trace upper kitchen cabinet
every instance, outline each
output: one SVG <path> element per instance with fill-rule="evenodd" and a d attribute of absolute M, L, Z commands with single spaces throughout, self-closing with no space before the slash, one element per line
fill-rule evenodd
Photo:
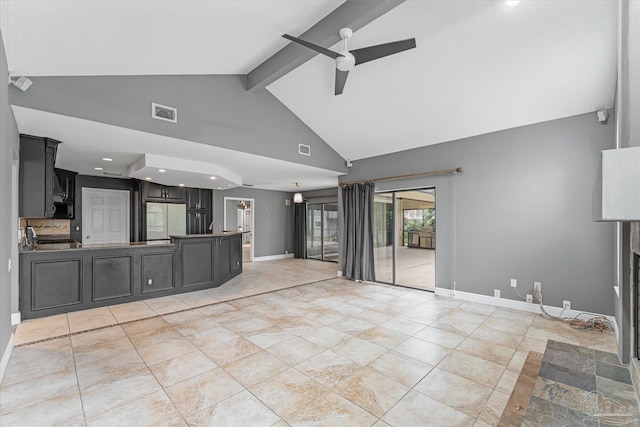
<path fill-rule="evenodd" d="M 19 213 L 20 217 L 37 218 L 53 218 L 55 211 L 54 201 L 61 201 L 62 197 L 54 172 L 54 167 L 59 141 L 44 137 L 38 137 L 27 135 L 20 135 L 20 160 L 19 183 Z M 54 200 L 54 191 L 59 199 Z"/>
<path fill-rule="evenodd" d="M 150 182 L 142 182 L 142 198 L 144 203 L 148 201 L 153 202 L 180 203 L 185 203 L 185 187 L 178 187 L 166 186 Z"/>
<path fill-rule="evenodd" d="M 211 207 L 212 194 L 212 190 L 207 189 L 191 188 L 187 188 L 187 210 L 195 210 L 210 211 Z"/>

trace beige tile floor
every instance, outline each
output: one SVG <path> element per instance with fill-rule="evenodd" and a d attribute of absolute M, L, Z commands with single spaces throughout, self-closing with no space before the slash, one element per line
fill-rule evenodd
<path fill-rule="evenodd" d="M 616 352 L 614 335 L 578 330 L 531 314 L 441 297 L 426 292 L 335 278 L 335 264 L 313 261 L 289 260 L 247 264 L 243 275 L 218 289 L 53 317 L 40 321 L 28 321 L 21 324 L 16 336 L 23 344 L 15 348 L 0 389 L 0 425 L 72 425 L 145 426 L 149 425 L 280 426 L 484 426 L 497 424 L 529 350 L 544 351 L 547 338 Z M 26 344 L 29 340 L 45 339 L 44 329 L 57 338 Z M 88 326 L 100 329 L 79 333 Z"/>

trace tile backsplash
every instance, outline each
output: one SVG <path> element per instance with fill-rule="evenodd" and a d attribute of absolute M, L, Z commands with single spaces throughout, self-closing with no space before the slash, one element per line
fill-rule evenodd
<path fill-rule="evenodd" d="M 47 219 L 25 218 L 20 218 L 20 227 L 29 226 L 33 227 L 37 235 L 70 235 L 70 220 L 66 219 Z"/>

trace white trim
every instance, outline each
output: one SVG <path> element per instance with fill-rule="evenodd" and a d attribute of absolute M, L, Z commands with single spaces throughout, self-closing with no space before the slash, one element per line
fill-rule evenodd
<path fill-rule="evenodd" d="M 0 361 L 0 383 L 3 378 L 11 356 L 14 346 L 14 335 L 13 332 L 10 336 L 9 341 L 6 348 Z"/>
<path fill-rule="evenodd" d="M 14 313 L 11 314 L 11 325 L 13 326 L 17 325 L 21 323 L 21 314 L 19 310 L 18 312 Z"/>
<path fill-rule="evenodd" d="M 259 262 L 276 260 L 293 258 L 294 254 L 290 253 L 288 254 L 274 255 L 257 257 L 253 258 L 254 263 L 255 262 Z"/>
<path fill-rule="evenodd" d="M 250 204 L 251 215 L 250 246 L 250 261 L 259 261 L 254 257 L 255 239 L 256 234 L 255 231 L 255 213 L 256 215 L 255 198 L 228 197 L 225 196 L 223 199 L 223 230 L 227 230 L 227 200 L 248 201 Z M 257 258 L 263 258 L 262 256 Z"/>
<path fill-rule="evenodd" d="M 451 289 L 436 288 L 435 295 L 449 297 L 474 302 L 491 305 L 539 314 L 542 313 L 539 304 L 502 298 L 466 292 L 456 290 L 454 293 Z M 572 310 L 563 310 L 559 307 L 544 305 L 545 309 L 550 315 L 557 316 L 562 312 L 563 317 L 567 317 L 571 318 L 581 314 L 585 314 L 595 316 L 604 316 L 612 323 L 615 332 L 617 329 L 617 324 L 614 317 L 596 313 Z"/>

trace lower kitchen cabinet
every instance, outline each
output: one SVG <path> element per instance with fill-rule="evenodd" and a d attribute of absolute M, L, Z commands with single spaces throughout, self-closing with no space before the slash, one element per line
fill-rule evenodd
<path fill-rule="evenodd" d="M 174 253 L 154 253 L 146 254 L 141 254 L 142 270 L 142 293 L 149 293 L 173 289 L 175 288 L 174 271 Z"/>
<path fill-rule="evenodd" d="M 173 243 L 153 244 L 132 243 L 119 246 L 74 248 L 70 249 L 25 251 L 20 253 L 20 310 L 22 319 L 28 319 L 169 295 L 220 286 L 242 272 L 242 246 L 240 233 L 189 235 L 174 237 Z"/>
<path fill-rule="evenodd" d="M 74 305 L 81 304 L 83 300 L 82 277 L 82 258 L 73 258 L 59 261 L 41 260 L 32 262 L 29 269 L 31 302 L 30 309 L 35 311 L 52 309 L 58 307 L 68 307 Z M 20 292 L 21 299 L 25 292 Z"/>
<path fill-rule="evenodd" d="M 134 279 L 133 274 L 134 270 L 133 261 L 133 255 L 126 255 L 122 256 L 92 257 L 92 301 L 98 301 L 129 296 L 133 295 L 134 289 L 133 290 Z"/>

